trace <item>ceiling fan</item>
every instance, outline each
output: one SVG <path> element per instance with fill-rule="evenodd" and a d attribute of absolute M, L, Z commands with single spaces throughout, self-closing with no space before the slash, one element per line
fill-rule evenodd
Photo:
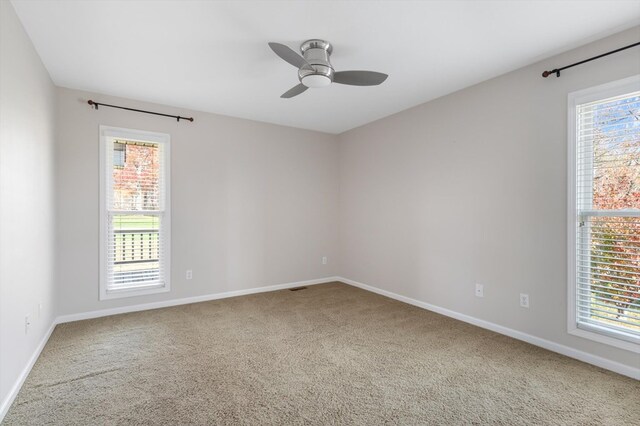
<path fill-rule="evenodd" d="M 271 49 L 281 58 L 292 65 L 298 68 L 298 76 L 300 83 L 281 95 L 281 98 L 291 98 L 300 94 L 310 88 L 326 87 L 332 83 L 360 86 L 370 86 L 379 85 L 387 79 L 388 74 L 370 71 L 335 71 L 330 62 L 330 57 L 333 47 L 328 41 L 317 39 L 311 39 L 302 43 L 300 47 L 302 56 L 286 45 L 272 42 L 268 43 Z"/>

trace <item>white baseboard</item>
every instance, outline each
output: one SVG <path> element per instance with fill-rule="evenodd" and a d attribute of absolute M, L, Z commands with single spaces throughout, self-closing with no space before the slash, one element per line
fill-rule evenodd
<path fill-rule="evenodd" d="M 605 369 L 639 380 L 640 380 L 640 369 L 613 361 L 557 343 L 522 332 L 487 321 L 414 299 L 381 289 L 349 279 L 341 277 L 336 277 L 338 281 L 369 291 L 406 303 L 440 314 L 496 332 L 543 348 Z"/>
<path fill-rule="evenodd" d="M 302 286 L 306 286 L 330 282 L 339 280 L 339 277 L 327 277 L 318 279 L 267 286 L 248 289 L 209 294 L 198 296 L 135 305 L 92 311 L 74 314 L 59 316 L 56 321 L 57 324 L 120 314 L 161 308 L 227 298 L 259 293 L 274 291 Z"/>
<path fill-rule="evenodd" d="M 2 402 L 0 406 L 0 424 L 2 422 L 27 377 L 40 355 L 40 354 L 48 341 L 57 323 L 55 319 L 54 319 L 51 325 L 43 337 L 23 370 L 8 394 Z"/>

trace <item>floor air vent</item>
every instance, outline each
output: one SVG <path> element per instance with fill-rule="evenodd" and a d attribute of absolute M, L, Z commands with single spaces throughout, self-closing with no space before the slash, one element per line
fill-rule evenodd
<path fill-rule="evenodd" d="M 306 288 L 308 287 L 304 286 L 302 287 L 291 288 L 290 291 L 296 291 L 308 289 Z"/>

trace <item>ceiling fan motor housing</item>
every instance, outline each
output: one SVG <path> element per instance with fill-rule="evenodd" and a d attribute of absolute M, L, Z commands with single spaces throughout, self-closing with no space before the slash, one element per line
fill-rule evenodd
<path fill-rule="evenodd" d="M 303 56 L 308 63 L 312 66 L 313 70 L 302 68 L 298 70 L 298 76 L 301 83 L 308 87 L 324 87 L 330 85 L 333 80 L 334 70 L 330 62 L 330 56 L 332 52 L 332 47 L 330 43 L 326 41 L 318 39 L 313 39 L 303 42 L 300 48 Z"/>

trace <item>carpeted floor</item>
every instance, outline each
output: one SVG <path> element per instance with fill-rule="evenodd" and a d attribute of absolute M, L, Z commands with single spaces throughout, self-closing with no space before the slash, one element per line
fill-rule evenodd
<path fill-rule="evenodd" d="M 608 425 L 640 424 L 640 386 L 639 382 L 467 324 L 340 283 L 330 283 L 294 292 L 286 290 L 58 325 L 6 417 L 5 424 L 153 424 L 160 425 L 195 424 L 501 424 L 510 425 L 553 424 Z"/>

